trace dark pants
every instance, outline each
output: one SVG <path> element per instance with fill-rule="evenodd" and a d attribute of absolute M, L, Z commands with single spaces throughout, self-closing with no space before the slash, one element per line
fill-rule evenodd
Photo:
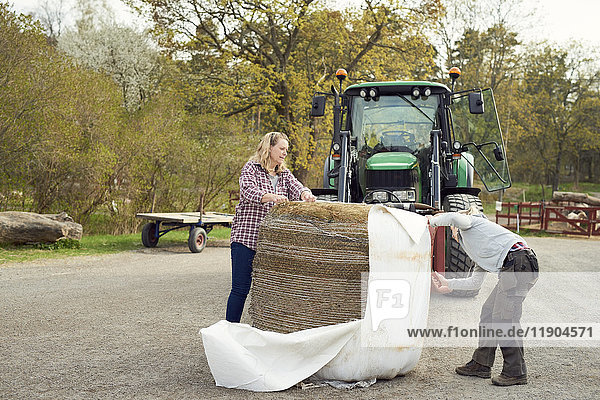
<path fill-rule="evenodd" d="M 232 273 L 232 288 L 227 303 L 226 320 L 230 322 L 240 322 L 241 317 L 246 298 L 250 290 L 252 275 L 252 263 L 255 255 L 255 251 L 242 244 L 234 241 L 231 245 Z"/>
<path fill-rule="evenodd" d="M 482 307 L 480 319 L 480 326 L 484 329 L 495 329 L 502 328 L 506 335 L 510 329 L 514 332 L 520 328 L 520 320 L 522 313 L 522 304 L 528 292 L 536 282 L 538 275 L 538 264 L 535 254 L 532 250 L 527 249 L 508 253 L 502 269 L 499 274 L 499 279 L 497 284 Z M 524 357 L 522 339 L 513 335 L 509 337 L 498 338 L 480 337 L 479 344 L 473 355 L 473 359 L 480 364 L 491 367 L 494 362 L 497 347 L 500 347 L 504 360 L 502 372 L 508 376 L 519 376 L 527 373 Z"/>

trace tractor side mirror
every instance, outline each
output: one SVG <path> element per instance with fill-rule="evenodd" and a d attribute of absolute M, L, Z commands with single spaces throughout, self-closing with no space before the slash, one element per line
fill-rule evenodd
<path fill-rule="evenodd" d="M 313 117 L 320 117 L 324 116 L 325 110 L 326 97 L 324 96 L 314 96 L 312 99 L 311 113 L 309 114 Z"/>
<path fill-rule="evenodd" d="M 501 148 L 498 146 L 496 146 L 493 151 L 495 157 L 497 161 L 503 161 L 504 159 L 504 157 Z"/>
<path fill-rule="evenodd" d="M 484 112 L 484 103 L 481 92 L 472 92 L 474 93 L 469 93 L 468 97 L 469 105 L 469 109 L 471 114 L 483 114 Z"/>

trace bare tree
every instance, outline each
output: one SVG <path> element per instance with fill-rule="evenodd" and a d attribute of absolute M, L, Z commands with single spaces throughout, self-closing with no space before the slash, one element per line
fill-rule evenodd
<path fill-rule="evenodd" d="M 44 2 L 40 5 L 39 10 L 34 16 L 39 20 L 46 31 L 51 41 L 56 45 L 58 38 L 59 38 L 64 27 L 64 23 L 67 16 L 67 12 L 65 9 L 65 4 L 64 0 L 58 0 L 54 1 L 44 0 Z"/>

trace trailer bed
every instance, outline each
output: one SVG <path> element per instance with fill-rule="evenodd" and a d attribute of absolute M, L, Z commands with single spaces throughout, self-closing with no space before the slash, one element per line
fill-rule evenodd
<path fill-rule="evenodd" d="M 202 251 L 206 245 L 207 233 L 211 231 L 215 225 L 230 227 L 233 221 L 233 215 L 229 214 L 214 212 L 208 212 L 204 213 L 196 212 L 183 212 L 179 213 L 140 213 L 136 214 L 137 218 L 153 221 L 145 224 L 142 230 L 142 242 L 145 247 L 154 247 L 157 245 L 159 238 L 170 231 L 184 227 L 188 227 L 190 230 L 188 241 L 188 246 L 191 252 L 197 253 Z M 161 229 L 161 225 L 166 228 Z"/>
<path fill-rule="evenodd" d="M 229 214 L 213 212 L 207 212 L 203 214 L 196 212 L 184 212 L 182 213 L 140 213 L 136 214 L 136 217 L 149 220 L 165 222 L 174 222 L 184 224 L 209 223 L 218 224 L 222 224 L 232 223 L 233 219 L 233 215 Z"/>

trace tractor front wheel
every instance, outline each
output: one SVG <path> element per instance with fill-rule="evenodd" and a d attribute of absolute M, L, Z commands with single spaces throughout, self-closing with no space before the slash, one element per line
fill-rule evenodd
<path fill-rule="evenodd" d="M 446 276 L 450 278 L 467 278 L 471 276 L 476 265 L 467 255 L 456 241 L 452 237 L 450 228 L 446 227 L 445 231 L 446 239 L 446 262 L 445 264 Z M 443 210 L 449 212 L 454 212 L 469 209 L 472 205 L 476 205 L 480 211 L 483 211 L 481 200 L 475 196 L 467 194 L 453 194 L 445 197 L 443 203 Z M 457 297 L 471 297 L 476 296 L 479 292 L 480 288 L 470 290 L 454 290 L 447 295 Z"/>

